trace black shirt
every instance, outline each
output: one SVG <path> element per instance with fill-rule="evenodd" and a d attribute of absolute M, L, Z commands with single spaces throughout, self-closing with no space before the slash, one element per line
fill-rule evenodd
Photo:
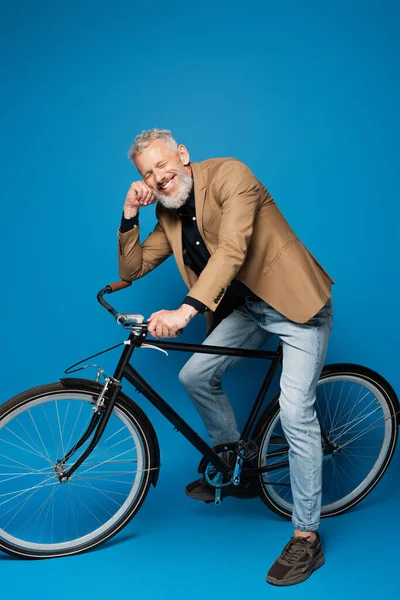
<path fill-rule="evenodd" d="M 197 224 L 195 212 L 195 207 L 194 188 L 183 206 L 177 209 L 177 213 L 180 217 L 182 224 L 182 246 L 184 258 L 184 264 L 191 269 L 198 277 L 205 267 L 210 257 L 210 254 L 200 233 Z M 229 286 L 223 298 L 219 304 L 214 314 L 217 323 L 227 316 L 235 308 L 241 304 L 246 296 L 254 296 L 250 289 L 238 280 L 234 279 Z M 198 312 L 202 313 L 209 309 L 203 303 L 188 295 L 182 302 L 193 306 Z M 119 232 L 124 233 L 128 231 L 138 224 L 138 216 L 126 220 L 123 215 Z"/>

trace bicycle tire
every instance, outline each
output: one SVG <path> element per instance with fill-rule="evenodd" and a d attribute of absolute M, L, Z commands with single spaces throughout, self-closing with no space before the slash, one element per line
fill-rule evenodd
<path fill-rule="evenodd" d="M 102 444 L 110 455 L 111 442 L 116 446 L 120 444 L 130 444 L 128 452 L 133 452 L 134 443 L 140 444 L 140 464 L 144 467 L 139 471 L 121 471 L 121 473 L 131 473 L 133 481 L 131 491 L 127 492 L 127 499 L 105 525 L 98 527 L 98 533 L 81 536 L 66 542 L 47 543 L 43 544 L 25 540 L 7 532 L 0 525 L 0 550 L 12 555 L 29 559 L 50 558 L 79 554 L 100 545 L 121 531 L 136 514 L 147 496 L 151 483 L 155 484 L 158 476 L 159 464 L 158 442 L 153 429 L 145 413 L 132 401 L 121 392 L 116 401 L 112 414 L 117 426 L 122 423 L 121 431 L 124 426 L 130 435 L 122 442 L 111 440 Z M 31 455 L 29 461 L 39 460 L 39 449 L 42 456 L 47 459 L 44 453 L 49 454 L 45 447 L 40 445 L 39 438 L 42 443 L 45 438 L 44 429 L 33 446 L 34 433 L 29 433 L 27 424 L 29 415 L 32 421 L 32 413 L 41 406 L 43 424 L 47 418 L 48 430 L 52 432 L 49 422 L 49 415 L 52 406 L 49 402 L 55 402 L 58 411 L 63 405 L 58 402 L 64 399 L 81 400 L 85 409 L 87 401 L 90 405 L 90 412 L 102 386 L 88 380 L 76 380 L 75 385 L 70 382 L 68 386 L 58 382 L 36 387 L 26 391 L 5 402 L 0 408 L 0 448 L 4 437 L 9 435 L 10 424 L 14 424 L 15 431 L 21 422 L 30 438 L 15 434 L 21 441 L 12 438 L 14 446 L 21 444 L 19 452 L 23 450 Z M 110 471 L 109 463 L 136 462 L 132 460 L 106 460 L 101 463 L 92 463 L 96 466 L 87 467 L 87 461 L 91 460 L 105 436 L 112 419 L 110 419 L 102 438 L 87 459 L 78 469 L 69 482 L 59 486 L 71 486 L 76 475 L 81 488 L 98 489 L 103 496 L 107 496 L 97 481 L 108 476 L 107 485 L 111 479 L 114 485 L 128 484 L 127 490 L 132 483 L 123 481 L 115 483 L 114 471 Z M 27 475 L 42 475 L 44 483 L 28 488 L 34 491 L 27 500 L 39 492 L 43 493 L 43 488 L 51 485 L 58 491 L 58 481 L 51 480 L 51 469 L 48 464 L 44 469 L 34 469 L 32 473 L 27 472 Z M 123 502 L 115 494 L 124 495 L 119 491 L 107 490 L 109 500 L 103 500 L 104 505 L 113 503 L 117 504 Z M 11 477 L 0 479 L 0 485 L 3 481 L 3 490 L 7 490 L 7 482 L 24 476 L 18 472 Z M 15 469 L 22 469 L 20 460 L 8 458 Z M 77 517 L 71 505 L 77 532 L 81 522 L 80 515 Z M 0 503 L 5 504 L 10 502 L 10 492 L 5 491 L 0 497 L 7 498 Z M 64 431 L 68 413 L 68 407 L 64 416 L 64 426 L 62 432 L 59 418 L 61 438 Z M 3 466 L 2 472 L 7 464 L 7 455 L 1 454 Z M 86 479 L 80 474 L 85 466 L 87 471 L 91 471 L 90 477 L 86 474 Z M 99 465 L 109 470 L 99 477 Z M 53 516 L 56 492 L 52 492 Z M 95 480 L 96 485 L 87 482 L 90 478 Z M 24 499 L 24 489 L 18 495 Z M 13 498 L 18 499 L 17 493 L 13 491 Z M 90 511 L 96 505 L 92 504 L 88 507 Z M 69 504 L 65 499 L 66 512 Z M 15 523 L 16 517 L 12 517 L 11 521 Z M 38 516 L 45 512 L 42 508 Z M 111 468 L 119 469 L 119 465 Z M 33 516 L 29 525 L 32 526 Z M 135 458 L 137 465 L 139 460 Z M 56 473 L 53 479 L 57 479 Z"/>
<path fill-rule="evenodd" d="M 369 475 L 369 479 L 365 479 L 353 492 L 345 494 L 342 499 L 338 498 L 334 503 L 324 502 L 325 489 L 323 484 L 323 492 L 321 512 L 321 518 L 336 516 L 343 513 L 357 505 L 371 492 L 383 476 L 389 465 L 395 449 L 398 437 L 398 420 L 399 402 L 393 389 L 385 379 L 373 370 L 357 365 L 345 364 L 326 365 L 321 375 L 318 385 L 331 384 L 332 388 L 337 383 L 358 383 L 370 392 L 375 394 L 382 409 L 384 427 L 385 431 L 381 452 Z M 285 518 L 290 519 L 292 515 L 292 503 L 283 501 L 284 491 L 281 498 L 276 492 L 276 488 L 290 485 L 290 475 L 288 467 L 286 479 L 280 479 L 278 485 L 268 482 L 269 474 L 259 475 L 260 491 L 260 497 L 267 507 L 277 514 Z M 270 407 L 266 408 L 257 425 L 253 437 L 259 445 L 259 453 L 257 461 L 258 467 L 264 466 L 267 460 L 265 444 L 268 437 L 273 440 L 272 431 L 279 421 L 279 394 L 272 401 L 270 406 L 275 408 L 271 411 Z M 361 413 L 359 420 L 353 419 L 356 423 L 341 428 L 348 436 L 351 430 L 355 442 L 362 439 L 362 434 L 354 435 L 353 428 L 368 418 Z M 371 433 L 377 426 L 366 430 L 366 434 Z M 351 442 L 345 440 L 343 448 Z M 340 451 L 334 458 L 340 457 Z M 283 442 L 276 437 L 279 443 Z M 338 410 L 336 406 L 335 415 Z"/>

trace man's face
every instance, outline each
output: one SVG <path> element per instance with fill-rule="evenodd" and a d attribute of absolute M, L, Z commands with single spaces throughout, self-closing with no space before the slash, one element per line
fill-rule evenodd
<path fill-rule="evenodd" d="M 176 149 L 161 139 L 152 141 L 142 152 L 135 156 L 135 164 L 145 183 L 152 190 L 154 195 L 162 204 L 168 208 L 178 208 L 183 205 L 190 193 L 193 183 L 190 166 L 184 166 L 189 164 L 189 154 L 185 146 L 181 145 Z"/>

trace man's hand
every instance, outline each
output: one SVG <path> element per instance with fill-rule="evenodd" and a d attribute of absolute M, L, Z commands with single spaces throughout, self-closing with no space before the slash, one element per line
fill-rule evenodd
<path fill-rule="evenodd" d="M 138 181 L 132 183 L 129 189 L 125 200 L 124 209 L 124 216 L 127 220 L 137 215 L 138 210 L 141 206 L 145 206 L 153 203 L 157 201 L 154 196 L 152 190 L 142 181 Z"/>
<path fill-rule="evenodd" d="M 161 310 L 156 312 L 151 315 L 148 321 L 148 331 L 153 338 L 164 338 L 177 337 L 180 330 L 184 328 L 198 311 L 191 306 L 184 303 L 178 310 Z"/>

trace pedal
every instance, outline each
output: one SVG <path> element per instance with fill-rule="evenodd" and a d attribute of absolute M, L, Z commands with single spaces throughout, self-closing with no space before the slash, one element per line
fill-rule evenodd
<path fill-rule="evenodd" d="M 237 442 L 228 442 L 230 443 L 219 444 L 213 447 L 213 450 L 218 453 L 228 452 L 230 451 L 234 452 L 234 450 L 237 444 Z M 204 473 L 209 462 L 207 458 L 203 456 L 200 461 L 198 467 L 198 473 L 203 474 L 205 474 Z"/>
<path fill-rule="evenodd" d="M 246 440 L 240 440 L 237 444 L 236 448 L 234 450 L 238 457 L 242 459 L 243 461 L 247 462 L 255 458 L 258 454 L 259 449 L 257 444 L 252 440 L 244 441 Z"/>

